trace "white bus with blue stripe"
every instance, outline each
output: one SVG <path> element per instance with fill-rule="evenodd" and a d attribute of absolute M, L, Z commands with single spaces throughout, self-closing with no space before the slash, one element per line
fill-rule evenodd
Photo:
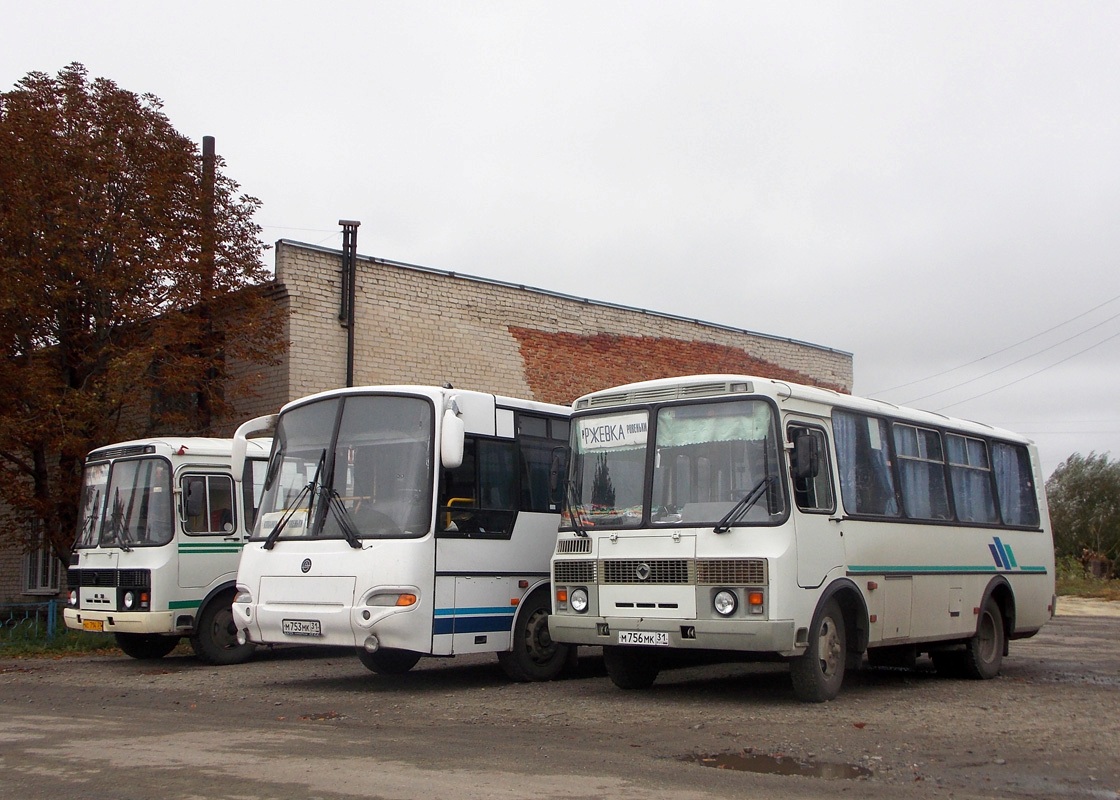
<path fill-rule="evenodd" d="M 384 675 L 409 671 L 421 657 L 493 652 L 511 679 L 526 681 L 555 679 L 567 662 L 571 648 L 553 643 L 547 630 L 550 609 L 549 560 L 556 540 L 568 448 L 570 408 L 470 391 L 425 386 L 378 386 L 334 390 L 291 402 L 277 416 L 245 422 L 234 438 L 275 428 L 258 525 L 242 554 L 233 609 L 241 637 L 248 642 L 355 647 L 363 665 Z"/>
<path fill-rule="evenodd" d="M 650 687 L 670 651 L 705 651 L 740 658 L 788 660 L 796 696 L 815 703 L 836 697 L 848 665 L 858 665 L 865 653 L 871 665 L 911 666 L 927 653 L 936 670 L 984 679 L 998 674 L 1010 640 L 1032 636 L 1052 617 L 1055 605 L 1054 550 L 1036 448 L 1026 438 L 989 426 L 772 379 L 730 375 L 701 375 L 627 385 L 586 395 L 574 403 L 569 499 L 552 565 L 556 605 L 549 625 L 554 639 L 575 645 L 602 645 L 608 674 L 623 689 Z"/>
<path fill-rule="evenodd" d="M 232 440 L 169 436 L 118 443 L 91 451 L 85 463 L 78 529 L 68 572 L 68 602 L 63 616 L 70 629 L 113 634 L 120 649 L 136 659 L 157 659 L 169 654 L 184 636 L 189 638 L 198 658 L 212 664 L 240 663 L 252 655 L 253 645 L 238 643 L 231 610 L 240 551 L 250 531 L 263 482 L 264 468 L 271 443 L 267 440 L 243 441 L 237 483 L 231 471 Z"/>

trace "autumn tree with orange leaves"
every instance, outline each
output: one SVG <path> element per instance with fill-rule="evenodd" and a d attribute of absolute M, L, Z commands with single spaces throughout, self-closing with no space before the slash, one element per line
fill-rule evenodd
<path fill-rule="evenodd" d="M 199 146 L 175 131 L 154 94 L 137 95 L 104 78 L 90 79 L 82 64 L 73 63 L 54 76 L 32 71 L 0 98 L 0 408 L 0 498 L 34 525 L 0 526 L 0 541 L 42 530 L 60 558 L 67 558 L 75 530 L 82 464 L 89 449 L 157 432 L 206 433 L 225 419 L 250 387 L 231 379 L 230 363 L 262 365 L 274 361 L 280 350 L 281 317 L 264 288 L 270 277 L 261 260 L 263 246 L 253 216 L 260 204 L 223 173 L 220 157 L 205 171 Z"/>

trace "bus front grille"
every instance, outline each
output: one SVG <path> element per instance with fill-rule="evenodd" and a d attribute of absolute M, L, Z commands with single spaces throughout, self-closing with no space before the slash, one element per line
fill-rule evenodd
<path fill-rule="evenodd" d="M 568 561 L 554 561 L 554 584 L 592 583 L 596 582 L 596 562 L 589 560 L 572 560 Z"/>
<path fill-rule="evenodd" d="M 99 587 L 112 588 L 116 587 L 131 588 L 145 588 L 150 586 L 150 571 L 145 569 L 76 569 L 72 568 L 67 571 L 68 588 L 91 587 Z"/>
<path fill-rule="evenodd" d="M 617 559 L 600 561 L 600 572 L 603 584 L 692 584 L 696 582 L 695 562 L 687 559 Z"/>
<path fill-rule="evenodd" d="M 765 585 L 767 581 L 767 563 L 765 559 L 707 559 L 696 561 L 697 584 L 710 585 Z"/>

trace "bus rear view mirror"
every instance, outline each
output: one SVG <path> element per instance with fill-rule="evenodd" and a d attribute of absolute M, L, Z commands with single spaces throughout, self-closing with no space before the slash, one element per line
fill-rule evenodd
<path fill-rule="evenodd" d="M 465 424 L 461 416 L 457 414 L 456 408 L 453 403 L 451 408 L 446 409 L 444 413 L 441 436 L 441 464 L 446 469 L 456 469 L 462 464 L 465 445 Z"/>
<path fill-rule="evenodd" d="M 793 477 L 797 479 L 809 479 L 817 477 L 820 471 L 820 449 L 818 439 L 806 430 L 796 436 L 794 444 L 793 457 Z"/>

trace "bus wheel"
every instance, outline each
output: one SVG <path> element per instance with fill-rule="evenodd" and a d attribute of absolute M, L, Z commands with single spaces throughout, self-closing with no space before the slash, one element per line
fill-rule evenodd
<path fill-rule="evenodd" d="M 604 664 L 610 679 L 619 688 L 626 690 L 647 689 L 653 685 L 660 671 L 661 661 L 660 654 L 649 649 L 640 647 L 604 646 L 603 651 Z"/>
<path fill-rule="evenodd" d="M 843 617 L 835 599 L 829 599 L 818 611 L 809 632 L 808 650 L 791 662 L 791 676 L 795 696 L 805 702 L 823 702 L 834 699 L 838 694 L 843 680 L 846 663 L 846 636 Z"/>
<path fill-rule="evenodd" d="M 195 631 L 191 638 L 192 647 L 198 658 L 204 662 L 213 665 L 228 665 L 242 663 L 251 657 L 256 647 L 250 642 L 239 644 L 231 607 L 233 595 L 227 594 L 214 598 L 203 610 L 196 622 Z"/>
<path fill-rule="evenodd" d="M 115 633 L 114 637 L 118 646 L 126 655 L 139 660 L 152 660 L 159 659 L 169 654 L 179 644 L 179 637 L 154 634 Z"/>
<path fill-rule="evenodd" d="M 407 673 L 419 661 L 421 654 L 417 652 L 400 649 L 382 648 L 372 653 L 362 648 L 357 648 L 357 655 L 362 664 L 371 671 L 383 675 L 399 675 Z"/>
<path fill-rule="evenodd" d="M 553 641 L 549 633 L 548 620 L 551 611 L 550 598 L 547 592 L 537 591 L 522 604 L 513 629 L 511 650 L 497 653 L 500 666 L 511 680 L 521 682 L 547 681 L 556 679 L 571 661 L 570 654 L 576 648 Z"/>
<path fill-rule="evenodd" d="M 1002 614 L 998 604 L 990 596 L 985 602 L 979 617 L 977 632 L 966 644 L 964 652 L 964 674 L 968 677 L 976 679 L 990 679 L 998 676 L 1001 666 L 1005 640 Z"/>

